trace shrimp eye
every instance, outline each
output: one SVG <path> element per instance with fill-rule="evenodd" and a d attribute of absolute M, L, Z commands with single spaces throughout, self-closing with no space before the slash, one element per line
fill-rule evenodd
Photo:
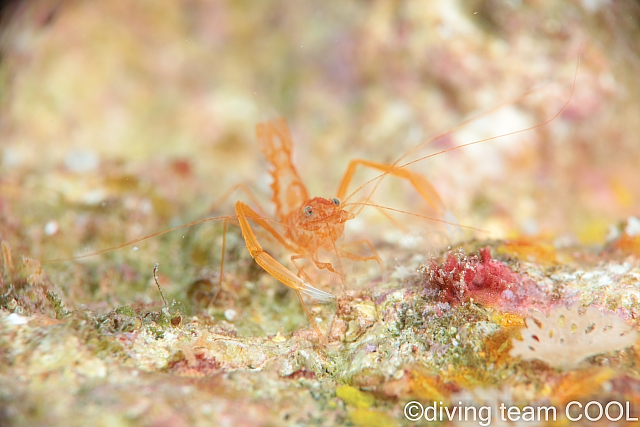
<path fill-rule="evenodd" d="M 331 201 L 335 204 L 333 205 L 339 206 L 341 202 L 339 198 L 332 198 Z"/>
<path fill-rule="evenodd" d="M 303 210 L 304 215 L 308 217 L 312 215 L 313 214 L 313 210 L 312 210 L 311 206 L 306 206 Z"/>

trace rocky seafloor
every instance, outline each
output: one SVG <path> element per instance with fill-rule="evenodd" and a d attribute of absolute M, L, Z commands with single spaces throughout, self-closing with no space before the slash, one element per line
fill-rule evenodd
<path fill-rule="evenodd" d="M 638 330 L 640 260 L 638 216 L 640 209 L 638 122 L 640 107 L 640 8 L 635 1 L 578 0 L 562 2 L 476 0 L 471 1 L 253 2 L 193 0 L 107 1 L 16 0 L 0 4 L 0 239 L 3 243 L 0 288 L 0 426 L 352 425 L 608 425 L 639 417 L 640 393 Z M 407 153 L 406 162 L 430 155 L 408 169 L 430 181 L 467 234 L 455 243 L 432 221 L 410 185 L 388 179 L 370 201 L 411 215 L 378 216 L 373 208 L 349 222 L 343 243 L 370 241 L 349 249 L 363 257 L 377 250 L 383 263 L 344 261 L 344 284 L 334 277 L 318 277 L 316 284 L 337 297 L 333 304 L 307 303 L 324 337 L 318 337 L 295 295 L 256 266 L 232 220 L 222 252 L 222 219 L 160 236 L 93 257 L 70 259 L 210 215 L 232 215 L 235 200 L 272 212 L 269 169 L 256 143 L 255 124 L 283 116 L 292 130 L 294 162 L 311 195 L 333 196 L 350 161 L 358 158 L 390 163 Z M 260 243 L 283 264 L 292 255 L 256 226 Z M 514 135 L 432 157 L 435 152 L 517 131 Z M 618 421 L 577 419 L 586 404 L 592 419 L 600 407 Z M 152 275 L 159 262 L 158 280 L 169 303 L 165 307 Z M 352 191 L 372 176 L 363 171 L 351 182 Z"/>
<path fill-rule="evenodd" d="M 408 416 L 423 414 L 420 422 L 435 418 L 443 425 L 519 425 L 515 420 L 532 425 L 566 425 L 581 414 L 578 404 L 592 406 L 587 414 L 596 419 L 598 405 L 609 408 L 609 417 L 616 418 L 623 407 L 623 420 L 640 416 L 640 342 L 637 337 L 640 287 L 639 236 L 621 232 L 605 248 L 559 248 L 523 240 L 515 241 L 470 242 L 381 280 L 339 293 L 335 303 L 310 307 L 325 335 L 320 339 L 302 316 L 299 327 L 291 332 L 244 334 L 266 314 L 249 307 L 221 305 L 195 316 L 186 316 L 180 304 L 141 304 L 104 310 L 79 307 L 69 312 L 38 267 L 3 275 L 0 317 L 0 425 L 147 425 L 151 426 L 248 425 L 332 425 L 387 426 L 412 424 Z M 265 294 L 254 296 L 258 304 L 269 304 Z M 458 413 L 439 413 L 443 407 Z M 564 408 L 574 401 L 568 416 Z"/>

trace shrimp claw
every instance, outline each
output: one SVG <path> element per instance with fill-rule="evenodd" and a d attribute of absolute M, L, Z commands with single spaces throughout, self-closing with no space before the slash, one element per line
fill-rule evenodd
<path fill-rule="evenodd" d="M 275 278 L 285 285 L 295 290 L 319 300 L 328 302 L 336 298 L 332 295 L 314 287 L 297 276 L 277 261 L 263 250 L 248 222 L 248 218 L 252 218 L 260 216 L 256 212 L 243 202 L 239 201 L 235 206 L 236 211 L 242 232 L 248 251 L 255 260 L 261 267 Z"/>

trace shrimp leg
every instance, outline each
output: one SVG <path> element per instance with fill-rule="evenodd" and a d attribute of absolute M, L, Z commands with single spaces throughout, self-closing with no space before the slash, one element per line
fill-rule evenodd
<path fill-rule="evenodd" d="M 336 298 L 330 294 L 315 288 L 297 276 L 277 261 L 263 250 L 250 226 L 247 218 L 251 218 L 263 227 L 272 234 L 280 241 L 286 241 L 283 237 L 263 220 L 260 217 L 256 212 L 243 202 L 238 201 L 235 206 L 238 219 L 247 248 L 249 252 L 254 259 L 265 271 L 285 285 L 295 290 L 298 297 L 309 320 L 319 337 L 324 341 L 324 337 L 303 300 L 302 293 L 322 301 L 331 301 Z"/>
<path fill-rule="evenodd" d="M 267 224 L 254 210 L 244 203 L 240 201 L 235 204 L 235 208 L 238 219 L 247 248 L 250 254 L 261 267 L 271 275 L 285 285 L 304 294 L 322 301 L 331 301 L 335 299 L 333 295 L 315 288 L 297 276 L 264 251 L 257 239 L 248 221 L 248 217 L 252 219 L 262 226 L 268 231 L 278 240 L 282 242 L 287 241 L 275 229 Z"/>
<path fill-rule="evenodd" d="M 366 239 L 351 242 L 338 248 L 339 254 L 352 260 L 361 261 L 375 260 L 382 271 L 384 269 L 381 261 L 379 255 L 370 241 Z M 373 255 L 367 256 L 361 256 L 344 250 L 343 248 L 347 246 L 353 246 L 359 244 L 365 244 L 369 248 Z"/>
<path fill-rule="evenodd" d="M 372 168 L 397 177 L 408 180 L 415 189 L 425 201 L 430 206 L 435 210 L 438 215 L 443 215 L 446 211 L 444 203 L 434 187 L 425 177 L 421 175 L 395 165 L 371 161 L 363 159 L 355 159 L 350 162 L 346 171 L 341 180 L 337 195 L 339 199 L 344 200 L 349 185 L 354 176 L 358 166 L 362 166 Z M 356 192 L 362 188 L 361 186 Z"/>

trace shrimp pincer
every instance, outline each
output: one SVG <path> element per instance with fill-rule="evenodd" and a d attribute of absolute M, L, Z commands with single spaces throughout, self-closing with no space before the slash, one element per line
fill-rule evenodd
<path fill-rule="evenodd" d="M 247 249 L 252 257 L 261 267 L 275 278 L 284 284 L 301 293 L 322 301 L 328 302 L 336 299 L 333 295 L 315 288 L 295 275 L 263 250 L 256 237 L 247 220 L 246 212 L 254 212 L 249 206 L 242 202 L 236 202 L 236 210 L 241 229 L 246 243 Z"/>

